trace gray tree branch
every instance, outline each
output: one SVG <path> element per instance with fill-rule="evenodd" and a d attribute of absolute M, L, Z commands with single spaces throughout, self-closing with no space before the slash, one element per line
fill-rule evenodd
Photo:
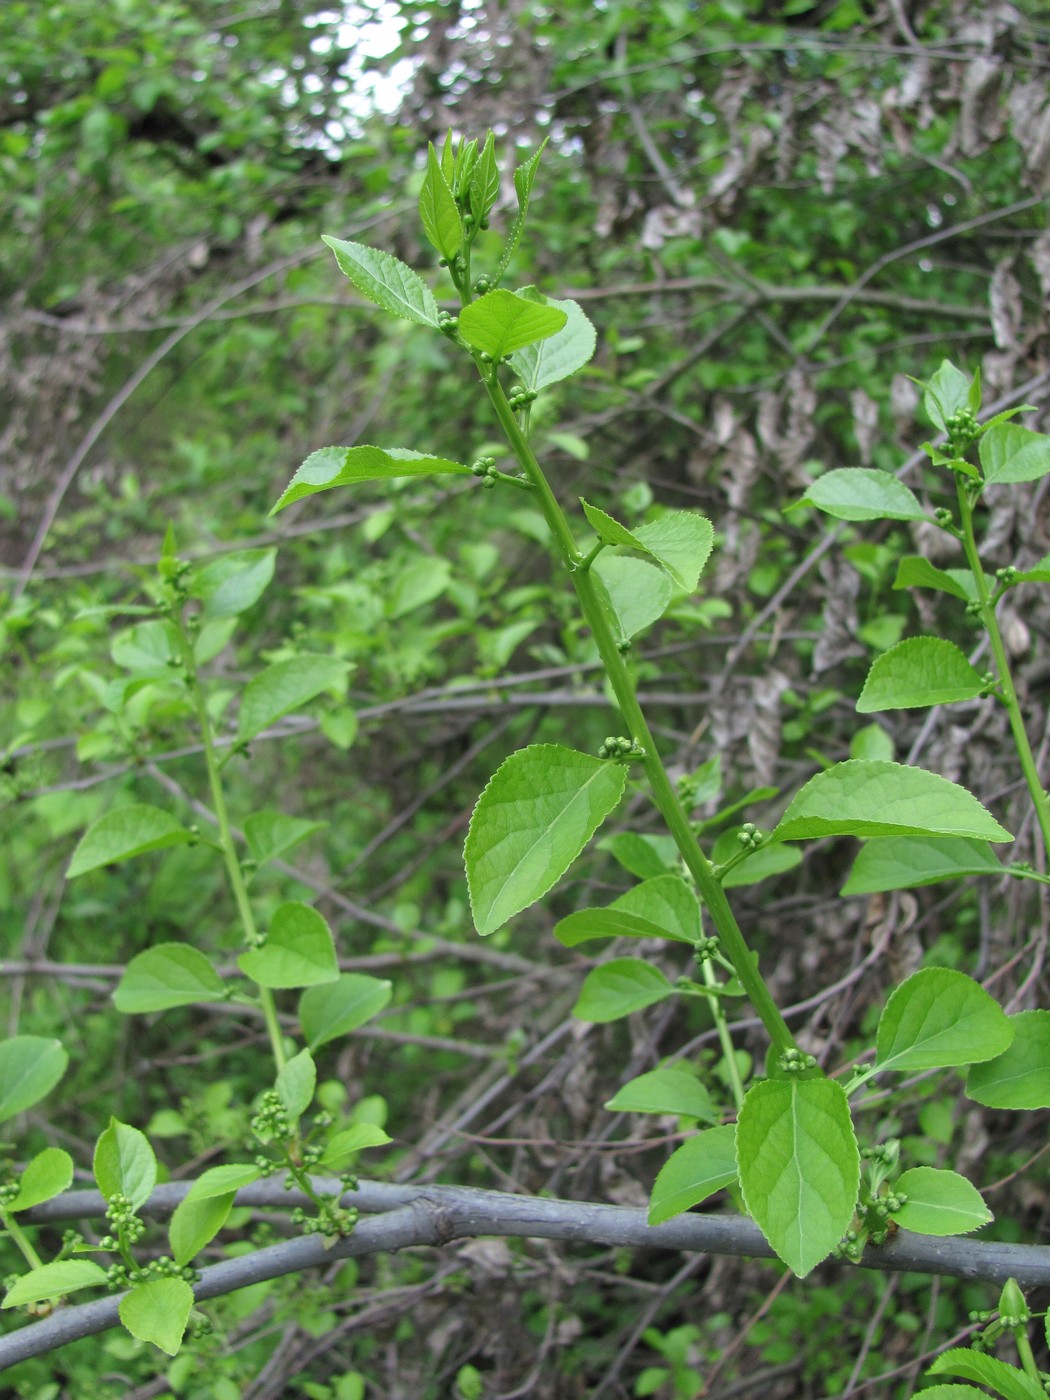
<path fill-rule="evenodd" d="M 444 1246 L 455 1240 L 483 1236 L 557 1239 L 589 1245 L 666 1249 L 739 1257 L 773 1258 L 773 1252 L 754 1223 L 740 1216 L 685 1214 L 658 1226 L 648 1226 L 643 1209 L 552 1199 L 541 1199 L 470 1188 L 407 1185 L 362 1181 L 358 1189 L 343 1196 L 343 1205 L 356 1207 L 363 1215 L 352 1235 L 329 1246 L 319 1235 L 297 1238 L 204 1268 L 193 1292 L 199 1302 L 257 1283 L 341 1259 L 393 1251 L 412 1246 Z M 1013 1277 L 1024 1287 L 1050 1284 L 1050 1248 L 953 1238 L 940 1239 L 901 1231 L 886 1245 L 866 1250 L 861 1267 L 890 1272 L 915 1271 L 1000 1284 Z M 51 1316 L 0 1339 L 0 1370 L 118 1324 L 118 1295 L 59 1309 Z M 106 1204 L 98 1191 L 70 1191 L 18 1216 L 22 1224 L 53 1224 L 103 1213 Z M 235 1198 L 238 1206 L 285 1209 L 308 1203 L 301 1193 L 285 1190 L 281 1179 L 271 1178 L 242 1189 Z M 160 1217 L 172 1214 L 192 1183 L 170 1183 L 156 1188 L 142 1212 Z M 339 1190 L 339 1181 L 315 1178 L 316 1189 L 331 1195 Z"/>

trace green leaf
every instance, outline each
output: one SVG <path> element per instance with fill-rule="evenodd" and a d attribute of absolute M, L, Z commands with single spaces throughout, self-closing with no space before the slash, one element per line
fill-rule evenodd
<path fill-rule="evenodd" d="M 108 1283 L 106 1271 L 91 1261 L 70 1259 L 43 1265 L 20 1277 L 7 1292 L 0 1307 L 5 1309 L 63 1296 L 87 1287 L 104 1286 Z"/>
<path fill-rule="evenodd" d="M 299 988 L 337 981 L 339 973 L 333 938 L 327 922 L 317 910 L 301 902 L 288 902 L 279 906 L 273 915 L 265 942 L 238 957 L 238 966 L 243 973 L 261 986 L 273 989 Z"/>
<path fill-rule="evenodd" d="M 945 359 L 926 385 L 923 403 L 924 408 L 933 423 L 942 431 L 946 431 L 946 420 L 959 410 L 969 406 L 973 380 Z"/>
<path fill-rule="evenodd" d="M 392 1140 L 382 1128 L 369 1122 L 354 1125 L 333 1135 L 326 1147 L 318 1163 L 318 1169 L 328 1172 L 342 1172 L 353 1160 L 359 1151 L 374 1147 L 388 1145 Z"/>
<path fill-rule="evenodd" d="M 463 226 L 458 206 L 444 174 L 433 144 L 429 142 L 426 171 L 419 199 L 419 214 L 427 238 L 443 259 L 451 262 L 463 244 Z"/>
<path fill-rule="evenodd" d="M 156 1183 L 157 1165 L 155 1156 L 146 1136 L 138 1130 L 111 1117 L 109 1126 L 99 1137 L 94 1154 L 93 1171 L 99 1189 L 108 1202 L 116 1195 L 124 1195 L 136 1211 L 147 1201 Z"/>
<path fill-rule="evenodd" d="M 540 898 L 561 877 L 621 799 L 626 783 L 626 767 L 555 745 L 532 745 L 511 755 L 497 771 L 479 798 L 471 819 L 464 854 L 470 900 L 476 928 L 483 935 L 491 933 Z"/>
<path fill-rule="evenodd" d="M 110 810 L 87 830 L 75 849 L 66 873 L 69 880 L 97 868 L 122 861 L 148 852 L 194 841 L 196 837 L 166 811 L 146 804 L 129 804 Z"/>
<path fill-rule="evenodd" d="M 300 1023 L 309 1047 L 313 1050 L 360 1027 L 372 1018 L 389 1003 L 392 995 L 392 982 L 362 974 L 343 974 L 337 981 L 311 988 L 302 994 L 299 1005 Z"/>
<path fill-rule="evenodd" d="M 253 1164 L 227 1164 L 208 1169 L 192 1183 L 184 1199 L 185 1202 L 195 1202 L 224 1197 L 234 1193 L 258 1180 L 262 1174 L 259 1168 Z"/>
<path fill-rule="evenodd" d="M 396 620 L 425 605 L 440 596 L 447 589 L 451 575 L 451 566 L 449 561 L 425 556 L 412 561 L 396 575 L 387 598 L 387 614 L 392 620 Z"/>
<path fill-rule="evenodd" d="M 224 984 L 206 956 L 192 945 L 181 943 L 166 943 L 156 945 L 133 958 L 125 970 L 113 996 L 116 1009 L 126 1014 L 144 1014 L 192 1004 L 222 1001 L 225 997 Z"/>
<path fill-rule="evenodd" d="M 990 1222 L 993 1218 L 978 1190 L 964 1177 L 953 1171 L 922 1166 L 905 1171 L 893 1186 L 894 1192 L 906 1194 L 908 1200 L 891 1215 L 898 1225 L 913 1232 L 936 1236 L 951 1236 L 968 1233 Z"/>
<path fill-rule="evenodd" d="M 699 904 L 693 891 L 677 876 L 664 874 L 648 880 L 628 891 L 607 907 L 581 910 L 559 921 L 554 930 L 555 937 L 567 948 L 596 938 L 624 936 L 631 937 L 660 937 L 693 944 L 701 934 Z"/>
<path fill-rule="evenodd" d="M 41 1151 L 27 1163 L 18 1180 L 18 1194 L 2 1207 L 7 1211 L 16 1213 L 30 1208 L 53 1198 L 69 1188 L 73 1180 L 74 1164 L 71 1155 L 60 1148 L 50 1147 Z"/>
<path fill-rule="evenodd" d="M 982 694 L 986 688 L 984 680 L 958 647 L 949 641 L 932 637 L 917 637 L 902 641 L 874 660 L 856 706 L 858 713 L 938 705 L 973 698 Z"/>
<path fill-rule="evenodd" d="M 270 512 L 272 516 L 293 502 L 310 495 L 344 485 L 353 485 L 370 481 L 387 481 L 399 478 L 438 475 L 470 475 L 470 468 L 452 460 L 398 448 L 385 449 L 369 445 L 348 448 L 339 446 L 318 449 L 305 459 Z"/>
<path fill-rule="evenodd" d="M 844 896 L 868 894 L 929 885 L 945 879 L 987 874 L 1002 874 L 1004 868 L 986 842 L 962 838 L 939 838 L 889 837 L 868 842 L 862 848 L 841 891 Z"/>
<path fill-rule="evenodd" d="M 794 797 L 771 836 L 773 841 L 807 839 L 841 835 L 861 837 L 947 835 L 1003 842 L 1013 839 L 970 792 L 938 775 L 909 766 L 878 760 L 846 760 L 813 777 Z"/>
<path fill-rule="evenodd" d="M 244 820 L 244 831 L 250 853 L 257 866 L 278 858 L 312 835 L 326 828 L 327 822 L 306 820 L 289 816 L 277 811 L 265 810 L 251 814 Z"/>
<path fill-rule="evenodd" d="M 736 1130 L 731 1124 L 704 1130 L 688 1140 L 674 1152 L 658 1173 L 651 1192 L 648 1214 L 648 1225 L 657 1225 L 688 1209 L 737 1180 L 735 1140 Z"/>
<path fill-rule="evenodd" d="M 494 135 L 489 131 L 482 149 L 472 168 L 467 189 L 469 209 L 477 226 L 482 226 L 487 219 L 500 193 L 500 174 L 495 154 Z"/>
<path fill-rule="evenodd" d="M 681 1068 L 667 1067 L 637 1076 L 622 1087 L 604 1106 L 610 1111 L 686 1115 L 710 1122 L 716 1115 L 707 1090 L 694 1075 Z"/>
<path fill-rule="evenodd" d="M 525 226 L 532 189 L 540 159 L 549 138 L 545 138 L 543 142 L 530 159 L 516 169 L 513 178 L 518 201 L 518 212 L 507 238 L 499 260 L 494 280 L 499 281 L 506 271 L 521 239 Z"/>
<path fill-rule="evenodd" d="M 229 618 L 243 613 L 259 599 L 273 577 L 277 550 L 272 548 L 241 551 L 225 555 L 196 569 L 192 575 L 189 590 L 190 596 L 202 600 L 204 617 L 208 619 Z"/>
<path fill-rule="evenodd" d="M 516 351 L 510 358 L 510 365 L 526 389 L 538 390 L 573 375 L 592 358 L 596 345 L 596 333 L 593 325 L 576 302 L 571 300 L 556 300 L 542 295 L 535 287 L 521 288 L 517 296 L 563 313 L 566 318 L 563 328 L 543 341 Z"/>
<path fill-rule="evenodd" d="M 670 512 L 657 521 L 631 531 L 607 514 L 580 498 L 584 513 L 599 539 L 611 546 L 620 546 L 640 551 L 657 563 L 669 574 L 677 590 L 686 593 L 694 593 L 702 569 L 710 553 L 713 541 L 713 527 L 705 517 L 693 512 Z"/>
<path fill-rule="evenodd" d="M 121 1298 L 118 1307 L 121 1322 L 130 1334 L 139 1340 L 152 1343 L 168 1355 L 176 1355 L 181 1345 L 194 1301 L 191 1286 L 181 1278 L 160 1278 L 134 1287 Z"/>
<path fill-rule="evenodd" d="M 1024 482 L 1039 479 L 1050 473 L 1050 436 L 1032 431 L 1017 424 L 1002 423 L 990 428 L 980 437 L 978 449 L 987 484 Z"/>
<path fill-rule="evenodd" d="M 439 324 L 437 303 L 428 286 L 412 269 L 391 254 L 359 244 L 323 235 L 323 241 L 331 248 L 342 271 L 363 295 L 380 307 L 403 319 L 436 328 Z"/>
<path fill-rule="evenodd" d="M 1050 582 L 1050 552 L 1041 558 L 1036 564 L 1027 569 L 1019 571 L 1014 582 Z"/>
<path fill-rule="evenodd" d="M 613 960 L 591 971 L 585 979 L 572 1014 L 581 1020 L 594 1023 L 608 1022 L 627 1016 L 674 994 L 674 988 L 661 971 L 643 960 L 635 958 L 622 958 Z"/>
<path fill-rule="evenodd" d="M 715 532 L 710 521 L 699 513 L 690 511 L 669 511 L 653 522 L 639 526 L 633 532 L 634 536 L 670 575 L 677 589 L 689 595 L 696 590 L 701 572 L 711 552 Z"/>
<path fill-rule="evenodd" d="M 673 596 L 673 584 L 664 570 L 639 559 L 602 554 L 595 560 L 590 572 L 604 598 L 620 642 L 626 642 L 657 620 L 663 615 Z"/>
<path fill-rule="evenodd" d="M 928 1368 L 927 1375 L 957 1375 L 995 1389 L 1004 1400 L 1047 1400 L 1042 1386 L 1018 1368 L 967 1347 L 958 1347 L 942 1353 Z M 922 1397 L 930 1395 L 931 1391 L 922 1391 Z"/>
<path fill-rule="evenodd" d="M 1008 1018 L 1014 1032 L 1013 1041 L 1001 1054 L 970 1069 L 965 1090 L 968 1097 L 990 1108 L 1012 1110 L 1024 1109 L 1035 1110 L 1050 1107 L 1050 1010 L 1037 1009 L 1016 1013 Z"/>
<path fill-rule="evenodd" d="M 871 468 L 841 468 L 828 471 L 815 480 L 798 501 L 792 503 L 787 509 L 812 506 L 835 518 L 850 521 L 866 521 L 879 519 L 918 520 L 926 519 L 928 514 L 911 490 L 890 473 Z"/>
<path fill-rule="evenodd" d="M 923 968 L 895 989 L 885 1007 L 878 1026 L 876 1048 L 876 1070 L 902 1072 L 969 1065 L 989 1060 L 1003 1052 L 1011 1043 L 1014 1028 L 1000 1006 L 976 981 L 957 971 L 944 968 Z"/>
<path fill-rule="evenodd" d="M 0 1043 L 0 1124 L 31 1107 L 46 1096 L 64 1075 L 68 1062 L 68 1056 L 60 1041 L 33 1035 L 11 1037 Z"/>
<path fill-rule="evenodd" d="M 193 1200 L 185 1197 L 176 1208 L 170 1220 L 168 1234 L 172 1255 L 176 1263 L 181 1266 L 188 1264 L 221 1230 L 227 1221 L 234 1202 L 234 1192 Z"/>
<path fill-rule="evenodd" d="M 556 334 L 568 323 L 566 313 L 551 306 L 538 304 L 504 289 L 497 289 L 482 296 L 462 309 L 458 322 L 460 334 L 476 350 L 490 354 L 495 359 L 501 359 L 515 351 Z"/>
<path fill-rule="evenodd" d="M 915 1392 L 925 1400 L 973 1400 L 973 1397 L 980 1397 L 980 1400 L 987 1400 L 987 1392 L 965 1385 L 948 1383 L 923 1388 L 922 1392 Z"/>
<path fill-rule="evenodd" d="M 859 1154 L 845 1092 L 839 1083 L 825 1079 L 760 1081 L 748 1091 L 739 1115 L 736 1134 L 736 1155 L 745 1205 L 776 1253 L 800 1277 L 805 1276 L 834 1249 L 851 1223 L 856 1204 L 860 1172 Z"/>
<path fill-rule="evenodd" d="M 899 560 L 896 577 L 893 586 L 895 590 L 911 588 L 927 588 L 946 593 L 963 601 L 977 601 L 977 589 L 972 575 L 968 569 L 941 570 L 922 556 L 906 555 Z"/>
<path fill-rule="evenodd" d="M 283 716 L 297 709 L 327 690 L 345 685 L 349 664 L 336 657 L 310 654 L 301 655 L 273 663 L 251 681 L 245 688 L 238 717 L 238 740 L 244 742 L 253 738 Z"/>
<path fill-rule="evenodd" d="M 679 855 L 672 837 L 668 836 L 650 836 L 632 832 L 619 832 L 602 838 L 598 844 L 600 849 L 608 851 L 626 871 L 643 880 L 669 873 L 678 864 Z"/>
<path fill-rule="evenodd" d="M 289 1121 L 296 1122 L 309 1107 L 313 1099 L 316 1086 L 316 1068 L 310 1050 L 304 1049 L 287 1061 L 276 1077 L 275 1087 Z"/>

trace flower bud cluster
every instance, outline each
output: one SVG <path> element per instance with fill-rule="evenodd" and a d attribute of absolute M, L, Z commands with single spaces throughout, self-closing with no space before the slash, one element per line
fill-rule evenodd
<path fill-rule="evenodd" d="M 792 1075 L 800 1074 L 816 1067 L 817 1062 L 814 1056 L 794 1048 L 788 1048 L 778 1058 L 777 1065 L 781 1071 Z"/>
<path fill-rule="evenodd" d="M 737 841 L 744 850 L 755 850 L 762 844 L 763 838 L 754 823 L 748 822 L 743 825 L 737 835 Z"/>
<path fill-rule="evenodd" d="M 293 1135 L 282 1101 L 276 1090 L 268 1090 L 262 1096 L 258 1112 L 250 1121 L 251 1130 L 257 1140 L 264 1143 L 289 1141 Z"/>
<path fill-rule="evenodd" d="M 623 736 L 607 736 L 599 748 L 597 756 L 601 759 L 621 759 L 645 756 L 645 748 L 635 741 Z"/>
<path fill-rule="evenodd" d="M 979 433 L 979 425 L 973 411 L 968 408 L 960 408 L 946 418 L 945 427 L 951 451 L 959 456 L 968 449 Z"/>
<path fill-rule="evenodd" d="M 528 408 L 539 398 L 537 392 L 520 387 L 516 387 L 509 393 L 508 400 L 510 408 L 516 413 Z"/>

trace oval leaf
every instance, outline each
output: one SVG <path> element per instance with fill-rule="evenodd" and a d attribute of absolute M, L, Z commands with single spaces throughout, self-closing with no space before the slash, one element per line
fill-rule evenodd
<path fill-rule="evenodd" d="M 919 1233 L 935 1236 L 951 1236 L 968 1233 L 990 1222 L 993 1218 L 978 1190 L 964 1177 L 954 1171 L 924 1167 L 917 1167 L 904 1172 L 894 1185 L 894 1191 L 906 1194 L 908 1200 L 891 1216 L 901 1227 Z"/>
<path fill-rule="evenodd" d="M 311 988 L 302 994 L 299 1005 L 300 1023 L 309 1047 L 313 1050 L 364 1025 L 389 1003 L 392 995 L 392 982 L 362 974 L 344 974 L 337 981 Z"/>
<path fill-rule="evenodd" d="M 3 1207 L 10 1212 L 25 1210 L 54 1198 L 69 1187 L 73 1180 L 74 1164 L 71 1155 L 60 1148 L 50 1147 L 43 1150 L 28 1162 L 18 1181 L 18 1194 Z"/>
<path fill-rule="evenodd" d="M 1011 423 L 1000 423 L 988 429 L 979 440 L 978 449 L 987 483 L 1012 483 L 1036 480 L 1050 473 L 1050 437 Z"/>
<path fill-rule="evenodd" d="M 108 1201 L 118 1194 L 126 1197 L 135 1211 L 148 1200 L 156 1183 L 157 1165 L 155 1156 L 146 1136 L 138 1130 L 111 1117 L 109 1126 L 100 1136 L 94 1153 L 93 1170 L 99 1189 Z"/>
<path fill-rule="evenodd" d="M 1012 1110 L 1023 1109 L 1034 1110 L 1050 1107 L 1050 1010 L 1029 1010 L 1012 1015 L 1008 1019 L 1014 1031 L 1013 1041 L 1003 1053 L 972 1068 L 968 1074 L 965 1091 L 968 1097 L 991 1108 Z"/>
<path fill-rule="evenodd" d="M 714 538 L 714 527 L 708 519 L 694 511 L 670 511 L 654 522 L 639 526 L 632 533 L 670 575 L 679 591 L 690 594 L 696 590 L 700 574 L 711 552 Z"/>
<path fill-rule="evenodd" d="M 323 916 L 311 906 L 297 902 L 289 902 L 279 906 L 275 912 L 265 941 L 260 947 L 249 950 L 237 959 L 241 971 L 261 986 L 273 989 L 306 987 L 335 981 L 339 977 L 338 966 L 332 934 Z"/>
<path fill-rule="evenodd" d="M 841 891 L 843 895 L 867 894 L 923 886 L 947 879 L 975 875 L 1003 873 L 1003 867 L 991 851 L 988 843 L 964 838 L 927 838 L 889 837 L 867 843 L 861 850 Z"/>
<path fill-rule="evenodd" d="M 856 1205 L 860 1171 L 859 1155 L 845 1092 L 837 1082 L 818 1079 L 804 1081 L 762 1080 L 748 1091 L 739 1116 L 736 1134 L 736 1151 L 741 1187 L 748 1210 L 779 1257 L 801 1278 L 831 1253 L 850 1224 Z"/>
<path fill-rule="evenodd" d="M 354 1125 L 335 1134 L 327 1145 L 317 1165 L 322 1171 L 342 1172 L 359 1151 L 374 1147 L 387 1145 L 392 1140 L 382 1128 L 375 1124 L 364 1123 Z"/>
<path fill-rule="evenodd" d="M 443 173 L 434 147 L 431 142 L 428 146 L 427 167 L 419 199 L 419 215 L 427 238 L 442 258 L 450 262 L 463 244 L 463 226 L 461 216 L 451 189 Z"/>
<path fill-rule="evenodd" d="M 997 842 L 1013 839 L 969 791 L 928 771 L 886 761 L 857 759 L 840 763 L 815 776 L 796 794 L 770 838 L 774 840 L 798 840 L 840 835 L 863 837 L 915 835 L 963 836 Z"/>
<path fill-rule="evenodd" d="M 581 910 L 559 921 L 554 930 L 556 938 L 567 948 L 600 937 L 661 937 L 694 944 L 701 933 L 699 904 L 693 891 L 676 875 L 660 875 L 631 889 L 606 908 Z"/>
<path fill-rule="evenodd" d="M 498 289 L 482 296 L 464 308 L 459 315 L 459 331 L 470 346 L 497 359 L 554 335 L 565 327 L 568 319 L 566 313 L 552 306 L 538 304 L 504 289 Z"/>
<path fill-rule="evenodd" d="M 708 1091 L 692 1074 L 682 1068 L 666 1067 L 636 1077 L 623 1086 L 604 1106 L 611 1111 L 685 1115 L 711 1122 L 715 1115 Z"/>
<path fill-rule="evenodd" d="M 151 1343 L 169 1355 L 175 1355 L 179 1350 L 194 1301 L 191 1287 L 184 1280 L 177 1278 L 160 1278 L 134 1287 L 120 1299 L 118 1309 L 121 1322 L 130 1334 L 139 1340 Z"/>
<path fill-rule="evenodd" d="M 244 742 L 256 736 L 279 718 L 300 707 L 324 691 L 345 685 L 348 663 L 331 656 L 304 654 L 274 663 L 253 679 L 244 690 L 238 720 L 238 740 Z"/>
<path fill-rule="evenodd" d="M 244 831 L 250 853 L 257 866 L 279 857 L 312 835 L 325 829 L 328 823 L 295 818 L 276 811 L 265 810 L 249 815 L 244 822 Z"/>
<path fill-rule="evenodd" d="M 167 943 L 157 945 L 134 957 L 128 965 L 113 995 L 115 1007 L 124 1014 L 141 1014 L 164 1010 L 183 1005 L 221 1001 L 225 996 L 224 984 L 203 952 L 187 944 Z"/>
<path fill-rule="evenodd" d="M 271 516 L 300 498 L 343 485 L 352 485 L 368 481 L 443 474 L 470 474 L 470 467 L 448 459 L 423 454 L 406 449 L 385 449 L 368 445 L 352 447 L 330 447 L 319 449 L 306 458 L 271 511 Z"/>
<path fill-rule="evenodd" d="M 624 643 L 662 617 L 673 596 L 674 589 L 670 578 L 664 570 L 639 559 L 602 554 L 595 561 L 590 571 L 592 577 L 602 592 L 619 640 Z"/>
<path fill-rule="evenodd" d="M 691 1208 L 718 1190 L 730 1185 L 737 1179 L 735 1127 L 728 1125 L 708 1129 L 691 1138 L 675 1151 L 659 1172 L 652 1189 L 648 1213 L 648 1224 L 657 1225 Z"/>
<path fill-rule="evenodd" d="M 252 1164 L 230 1164 L 215 1167 L 207 1170 L 192 1183 L 183 1201 L 202 1201 L 234 1193 L 258 1180 L 261 1175 L 259 1168 Z"/>
<path fill-rule="evenodd" d="M 581 1020 L 594 1023 L 609 1022 L 626 1016 L 671 996 L 675 990 L 662 972 L 640 958 L 615 959 L 591 971 L 585 979 L 572 1014 Z"/>
<path fill-rule="evenodd" d="M 913 492 L 893 475 L 881 470 L 866 468 L 841 468 L 828 471 L 812 483 L 803 497 L 789 507 L 812 506 L 836 518 L 851 521 L 865 521 L 879 519 L 918 520 L 925 519 L 927 514 Z"/>
<path fill-rule="evenodd" d="M 556 300 L 544 296 L 531 286 L 519 290 L 518 296 L 564 313 L 566 321 L 562 329 L 541 342 L 519 349 L 510 358 L 510 364 L 526 389 L 537 390 L 564 379 L 575 373 L 592 358 L 596 344 L 595 328 L 578 304 L 571 300 Z"/>
<path fill-rule="evenodd" d="M 896 1072 L 963 1066 L 983 1062 L 1001 1054 L 1010 1044 L 1014 1032 L 1010 1021 L 996 1001 L 974 980 L 952 969 L 928 968 L 916 973 L 893 991 L 880 1019 L 876 1039 L 876 1068 L 880 1071 L 891 1069 Z"/>
<path fill-rule="evenodd" d="M 225 555 L 198 568 L 193 575 L 189 590 L 190 596 L 202 600 L 204 616 L 209 619 L 229 618 L 243 613 L 259 599 L 273 577 L 276 557 L 276 548 L 241 551 Z"/>
<path fill-rule="evenodd" d="M 68 1056 L 59 1040 L 36 1036 L 16 1036 L 0 1042 L 0 1124 L 27 1109 L 45 1097 L 62 1078 L 68 1063 Z"/>
<path fill-rule="evenodd" d="M 322 239 L 331 249 L 341 270 L 362 293 L 377 305 L 401 318 L 436 328 L 439 324 L 437 303 L 430 289 L 414 270 L 391 254 L 353 242 L 322 235 Z"/>
<path fill-rule="evenodd" d="M 151 851 L 194 841 L 196 837 L 167 812 L 147 804 L 129 804 L 109 811 L 86 831 L 75 849 L 66 873 L 67 879 L 72 879 L 91 870 L 128 859 Z"/>
<path fill-rule="evenodd" d="M 176 1208 L 169 1223 L 169 1241 L 173 1258 L 178 1265 L 183 1266 L 189 1263 L 219 1232 L 225 1224 L 234 1203 L 234 1192 L 195 1200 L 183 1199 Z"/>
<path fill-rule="evenodd" d="M 471 817 L 464 853 L 470 900 L 476 928 L 484 936 L 539 899 L 567 869 L 621 799 L 627 779 L 626 767 L 555 745 L 533 745 L 510 756 L 497 771 L 481 795 Z"/>
<path fill-rule="evenodd" d="M 2 1308 L 8 1308 L 59 1297 L 91 1286 L 106 1286 L 108 1274 L 98 1265 L 86 1260 L 64 1260 L 44 1265 L 19 1278 L 5 1294 Z"/>
<path fill-rule="evenodd" d="M 294 1122 L 306 1111 L 312 1102 L 316 1085 L 316 1068 L 309 1050 L 303 1050 L 287 1061 L 277 1075 L 275 1087 L 289 1120 Z"/>
<path fill-rule="evenodd" d="M 905 639 L 876 659 L 871 668 L 856 706 L 858 713 L 869 713 L 892 709 L 931 706 L 973 698 L 982 694 L 986 688 L 985 682 L 958 647 L 946 640 L 930 637 Z"/>

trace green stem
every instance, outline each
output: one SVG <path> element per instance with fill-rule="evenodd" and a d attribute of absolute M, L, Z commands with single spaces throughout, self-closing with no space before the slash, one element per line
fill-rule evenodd
<path fill-rule="evenodd" d="M 707 997 L 726 1065 L 726 1073 L 737 1110 L 742 1107 L 744 1100 L 744 1089 L 735 1052 L 721 998 L 713 993 Z M 710 960 L 705 960 L 702 966 L 702 975 L 706 986 L 713 987 L 717 985 L 717 979 Z"/>
<path fill-rule="evenodd" d="M 798 1047 L 765 983 L 710 863 L 696 842 L 687 815 L 663 766 L 593 577 L 583 566 L 584 560 L 565 517 L 495 375 L 487 376 L 479 363 L 478 368 L 503 431 L 527 479 L 531 482 L 561 559 L 569 570 L 585 619 L 595 641 L 602 663 L 631 738 L 645 750 L 641 761 L 656 804 L 707 909 L 736 974 L 778 1053 Z"/>
<path fill-rule="evenodd" d="M 1020 1326 L 1012 1329 L 1020 1361 L 1024 1371 L 1037 1385 L 1042 1386 L 1042 1378 L 1036 1363 L 1026 1327 Z"/>
<path fill-rule="evenodd" d="M 219 830 L 219 842 L 247 947 L 252 948 L 258 944 L 259 936 L 230 825 L 214 741 L 214 733 L 196 666 L 192 642 L 182 616 L 178 612 L 176 619 L 187 676 L 194 702 L 201 737 L 213 807 Z M 259 994 L 272 1052 L 278 1073 L 286 1063 L 282 1033 L 279 1026 L 273 994 L 267 987 L 259 987 Z"/>
<path fill-rule="evenodd" d="M 0 1211 L 0 1219 L 4 1228 L 31 1268 L 36 1269 L 42 1267 L 42 1261 L 26 1234 L 10 1213 Z"/>
<path fill-rule="evenodd" d="M 965 483 L 957 477 L 957 494 L 960 510 L 962 542 L 968 565 L 974 578 L 981 618 L 988 636 L 995 662 L 1003 701 L 1007 709 L 1010 726 L 1018 757 L 1040 829 L 1045 853 L 1050 853 L 1050 802 L 1042 785 L 1025 728 L 1005 646 L 999 628 L 994 605 L 987 586 L 977 547 L 973 525 L 972 504 Z"/>

